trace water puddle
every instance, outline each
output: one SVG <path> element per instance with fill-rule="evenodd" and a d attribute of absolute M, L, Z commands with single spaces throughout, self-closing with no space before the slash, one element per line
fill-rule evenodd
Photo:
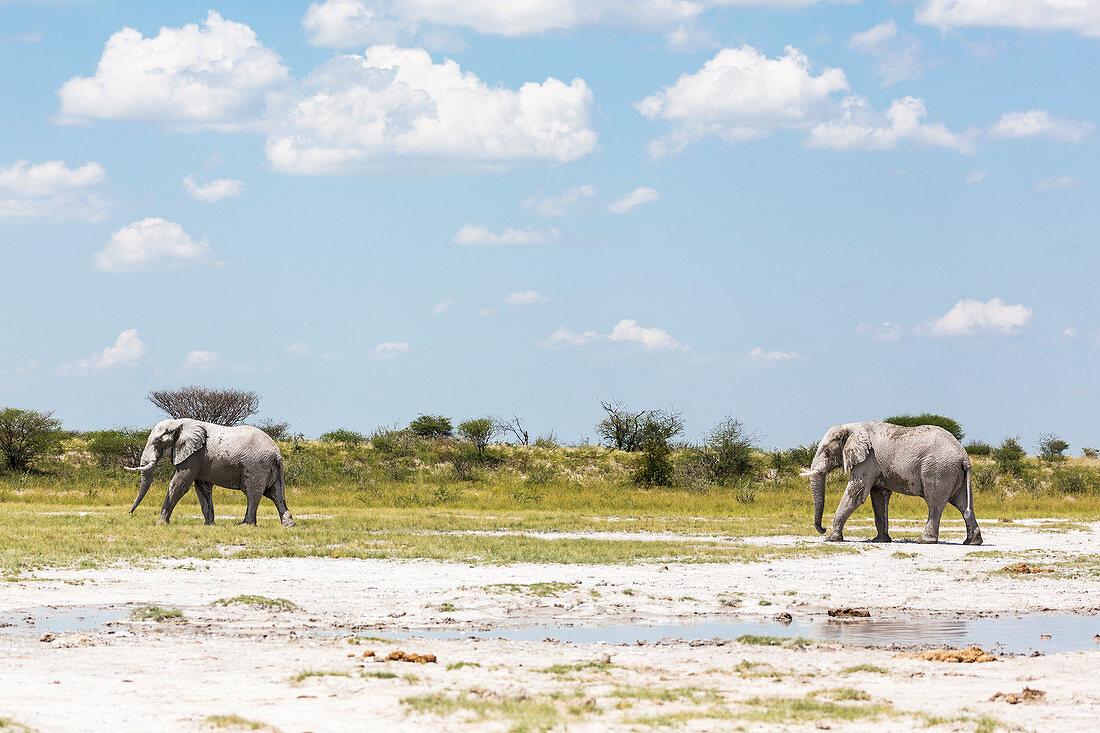
<path fill-rule="evenodd" d="M 4 613 L 0 613 L 0 633 L 62 633 L 102 629 L 109 624 L 129 617 L 129 610 L 97 607 L 41 607 Z"/>
<path fill-rule="evenodd" d="M 881 620 L 876 619 L 796 621 L 786 624 L 770 620 L 728 620 L 681 624 L 585 626 L 544 625 L 473 632 L 430 631 L 380 634 L 392 638 L 427 638 L 450 639 L 471 637 L 534 641 L 550 638 L 573 643 L 604 642 L 614 644 L 660 641 L 669 637 L 687 640 L 734 639 L 743 635 L 805 638 L 816 641 L 828 641 L 871 646 L 940 646 L 961 647 L 977 645 L 1001 655 L 1073 652 L 1099 649 L 1100 618 L 1063 614 L 1036 616 L 1003 616 L 998 618 Z"/>

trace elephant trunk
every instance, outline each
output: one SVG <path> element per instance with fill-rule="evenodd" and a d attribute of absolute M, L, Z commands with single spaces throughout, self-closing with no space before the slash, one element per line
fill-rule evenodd
<path fill-rule="evenodd" d="M 135 468 L 128 468 L 125 470 L 134 471 L 138 471 L 142 474 L 138 493 L 129 513 L 132 514 L 140 504 L 151 487 L 154 473 L 155 465 L 159 457 L 151 445 L 147 445 L 142 454 L 140 466 Z"/>
<path fill-rule="evenodd" d="M 814 524 L 815 528 L 819 533 L 824 534 L 826 530 L 822 525 L 822 521 L 824 509 L 825 495 L 826 473 L 822 471 L 811 474 L 810 478 L 810 482 L 814 505 Z"/>

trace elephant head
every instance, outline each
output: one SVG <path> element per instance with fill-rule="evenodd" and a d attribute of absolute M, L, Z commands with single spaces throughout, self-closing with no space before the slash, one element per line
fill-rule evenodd
<path fill-rule="evenodd" d="M 845 473 L 868 458 L 872 449 L 871 439 L 865 423 L 853 423 L 835 426 L 828 431 L 820 442 L 810 468 L 800 475 L 810 478 L 810 485 L 814 503 L 814 525 L 818 532 L 823 534 L 827 530 L 821 525 L 824 507 L 826 477 L 828 473 L 840 466 Z"/>
<path fill-rule="evenodd" d="M 138 494 L 130 510 L 131 515 L 141 502 L 151 486 L 155 464 L 170 450 L 173 464 L 178 466 L 204 446 L 206 439 L 206 431 L 201 422 L 188 419 L 180 420 L 164 420 L 157 424 L 150 433 L 141 456 L 141 464 L 137 467 L 125 469 L 141 473 L 141 482 Z"/>

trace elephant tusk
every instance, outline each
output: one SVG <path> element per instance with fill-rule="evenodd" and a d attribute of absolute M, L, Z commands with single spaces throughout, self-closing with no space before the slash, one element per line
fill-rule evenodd
<path fill-rule="evenodd" d="M 800 472 L 800 477 L 809 477 L 815 475 L 816 472 L 811 469 L 807 469 Z"/>
<path fill-rule="evenodd" d="M 151 469 L 155 464 L 154 460 L 143 465 L 136 467 L 122 467 L 127 471 L 136 472 L 145 471 Z"/>

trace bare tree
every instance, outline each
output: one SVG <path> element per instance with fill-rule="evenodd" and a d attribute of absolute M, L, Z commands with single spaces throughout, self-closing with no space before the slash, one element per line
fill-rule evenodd
<path fill-rule="evenodd" d="M 600 405 L 606 413 L 606 417 L 596 425 L 596 434 L 610 447 L 630 452 L 640 450 L 641 446 L 641 432 L 651 412 L 647 410 L 635 412 L 617 400 L 606 401 L 599 400 Z"/>
<path fill-rule="evenodd" d="M 177 389 L 153 391 L 148 396 L 148 400 L 174 418 L 189 418 L 226 426 L 240 425 L 245 419 L 258 412 L 260 396 L 256 392 L 233 389 L 218 389 L 196 386 L 188 386 Z"/>
<path fill-rule="evenodd" d="M 495 430 L 501 434 L 511 434 L 515 436 L 519 445 L 528 446 L 530 442 L 529 433 L 523 420 L 517 416 L 513 414 L 511 420 L 506 420 L 502 418 L 494 418 L 494 422 Z"/>

